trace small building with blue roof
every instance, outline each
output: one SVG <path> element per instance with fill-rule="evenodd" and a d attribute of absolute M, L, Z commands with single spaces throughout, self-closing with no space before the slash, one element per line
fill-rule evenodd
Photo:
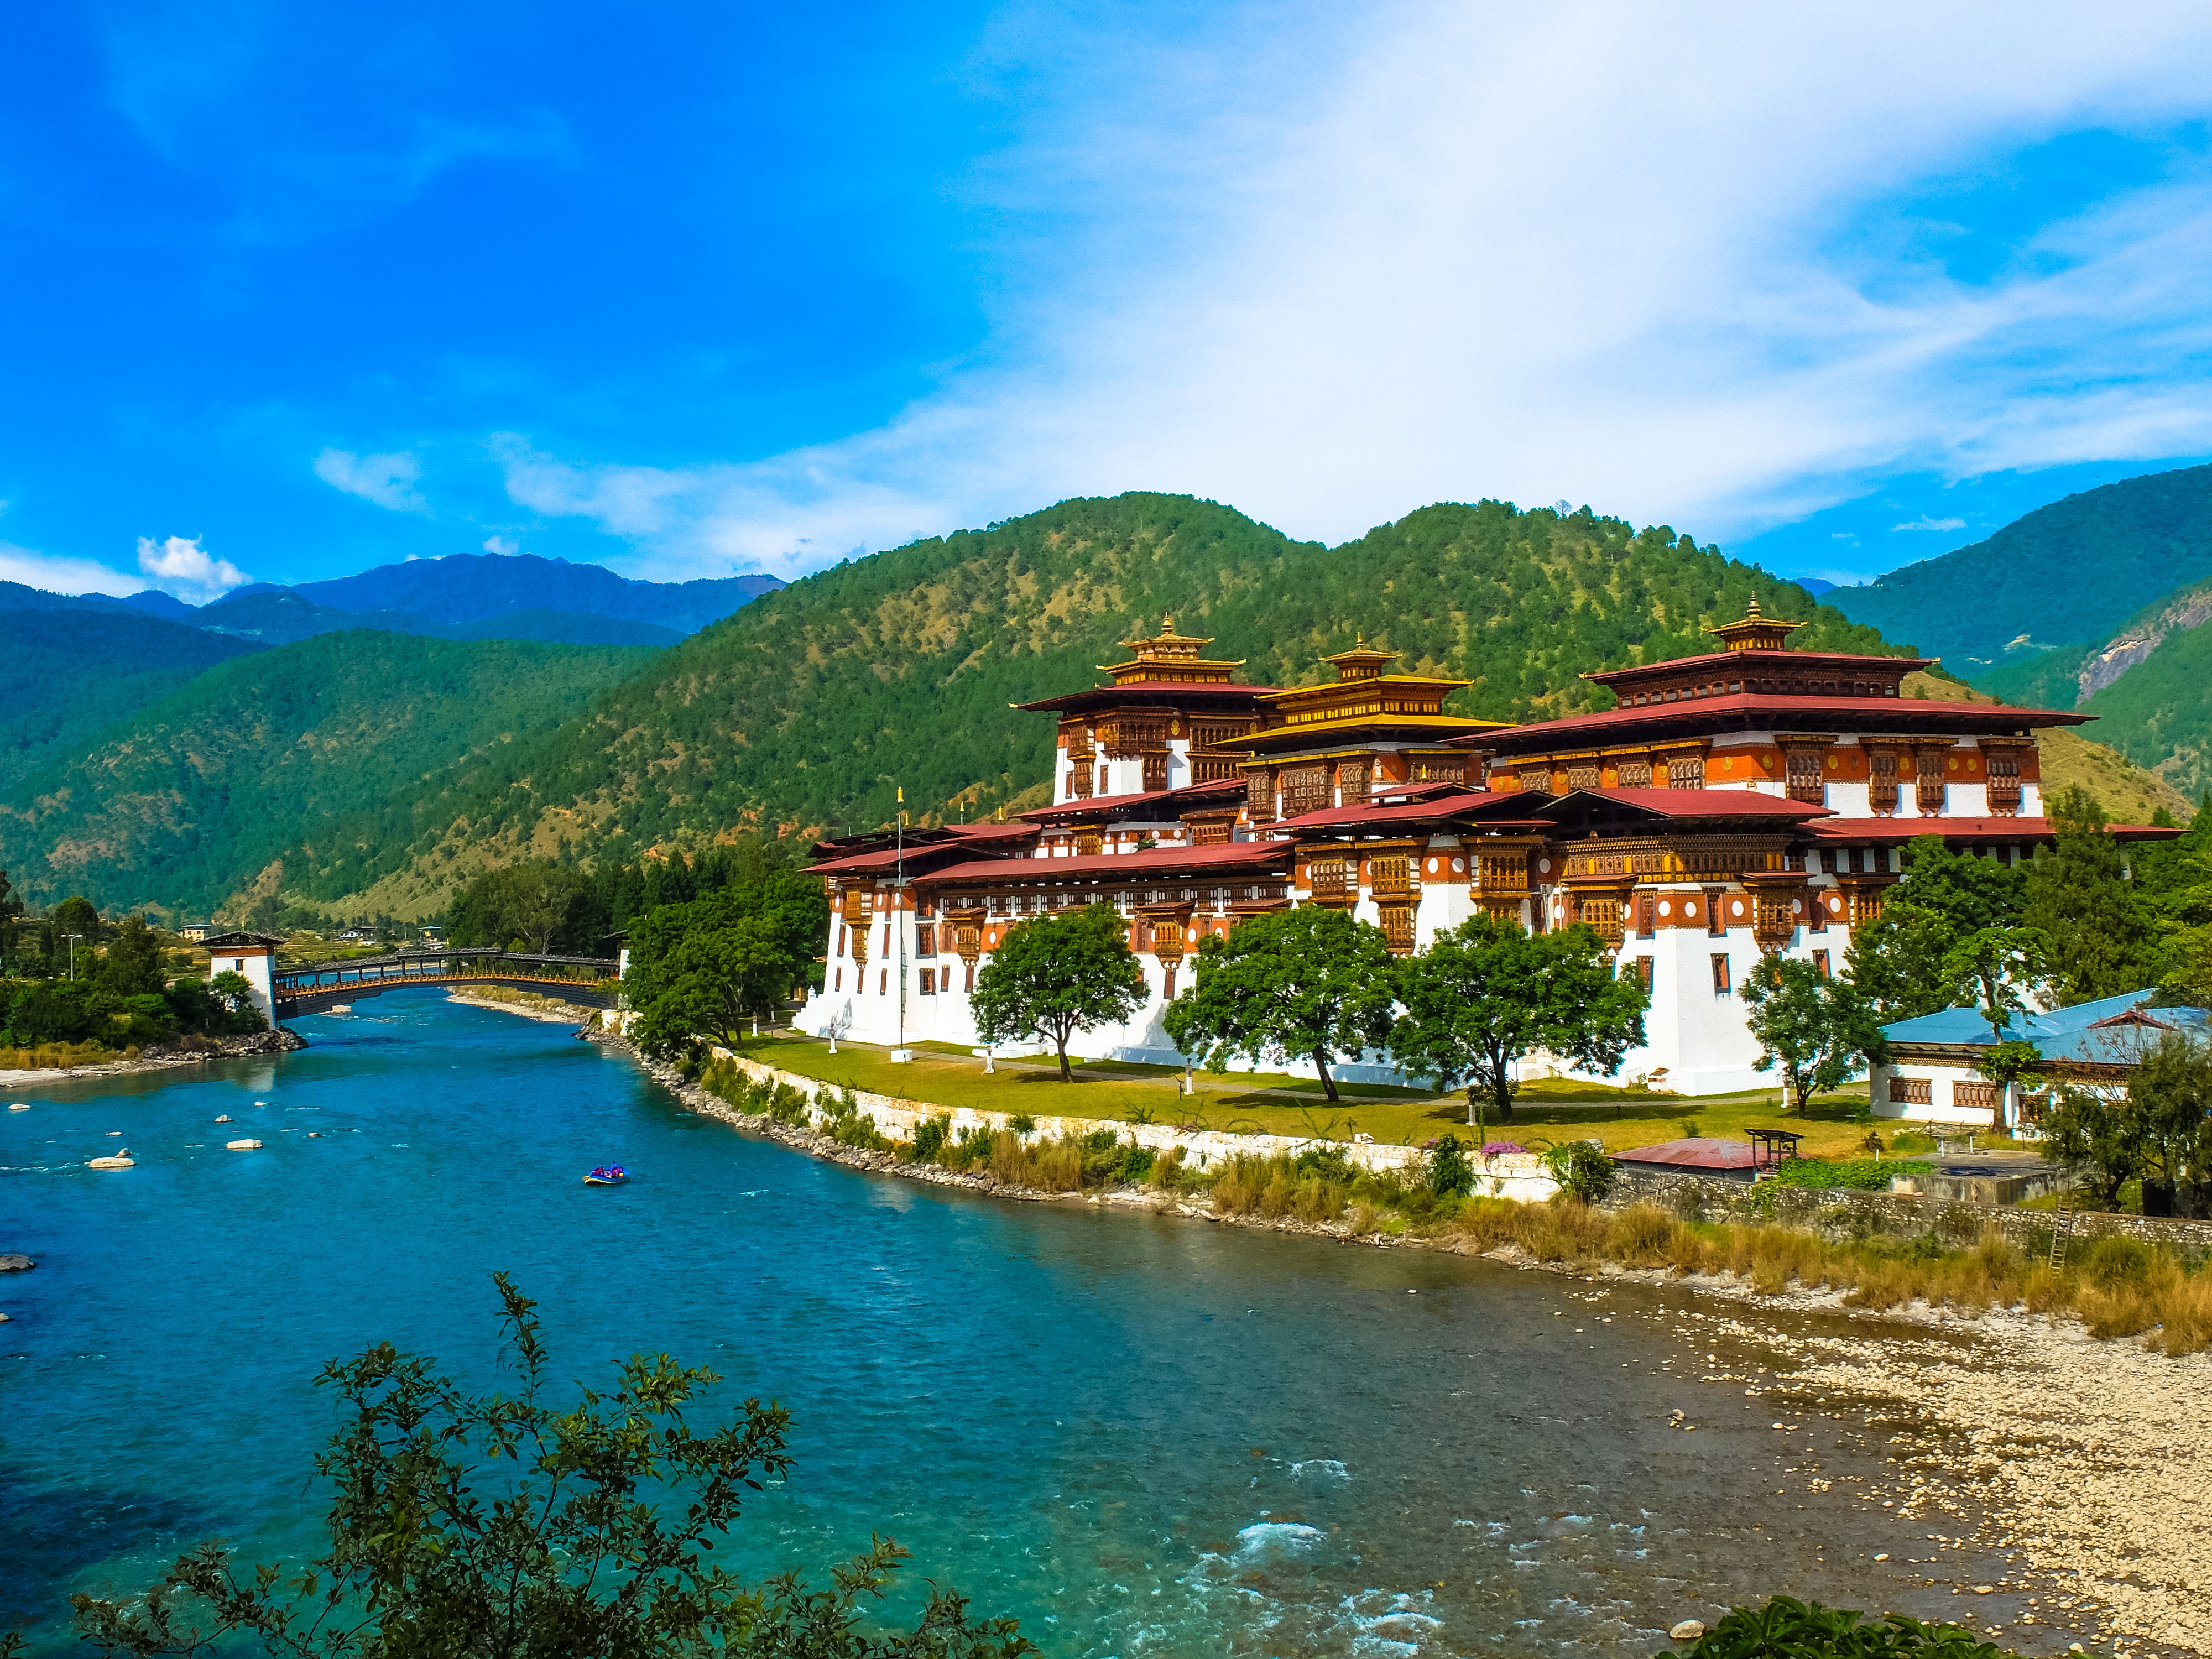
<path fill-rule="evenodd" d="M 1999 1038 L 1976 1007 L 1956 1007 L 1883 1026 L 1890 1058 L 1870 1070 L 1870 1100 L 1875 1115 L 1966 1127 L 1997 1128 L 2030 1136 L 2035 1134 L 2044 1091 L 2053 1081 L 2121 1088 L 2143 1054 L 2176 1031 L 2202 1043 L 2212 1040 L 2212 1014 L 2199 1007 L 2154 1007 L 2154 987 L 2053 1011 L 2016 1014 Z M 1999 1085 L 1976 1070 L 1978 1061 L 2001 1040 L 2030 1042 L 2043 1058 L 2042 1077 L 2021 1085 Z"/>

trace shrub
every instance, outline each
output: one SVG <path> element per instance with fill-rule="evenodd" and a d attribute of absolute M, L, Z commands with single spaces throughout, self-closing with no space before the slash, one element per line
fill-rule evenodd
<path fill-rule="evenodd" d="M 941 1152 L 951 1133 L 951 1120 L 949 1114 L 941 1114 L 917 1124 L 915 1129 L 911 1150 L 912 1160 L 917 1162 L 938 1162 Z"/>
<path fill-rule="evenodd" d="M 1832 1162 L 1810 1158 L 1785 1159 L 1776 1168 L 1775 1177 L 1782 1185 L 1816 1189 L 1843 1188 L 1871 1191 L 1887 1191 L 1893 1176 L 1925 1172 L 1934 1166 L 1925 1162 L 1861 1160 L 1847 1162 Z"/>
<path fill-rule="evenodd" d="M 1686 1655 L 1690 1659 L 2005 1659 L 2003 1650 L 1979 1639 L 1966 1627 L 1952 1624 L 1926 1624 L 1899 1613 L 1878 1622 L 1867 1621 L 1858 1611 L 1827 1609 L 1817 1602 L 1805 1603 L 1778 1595 L 1761 1608 L 1736 1607 L 1713 1626 Z"/>
<path fill-rule="evenodd" d="M 1425 1177 L 1429 1191 L 1437 1196 L 1465 1195 L 1472 1190 L 1475 1174 L 1464 1146 L 1455 1133 L 1446 1133 L 1433 1144 L 1425 1164 Z"/>
<path fill-rule="evenodd" d="M 1298 1154 L 1295 1161 L 1297 1170 L 1301 1176 L 1316 1176 L 1348 1187 L 1355 1177 L 1348 1151 L 1341 1146 L 1310 1147 Z"/>
<path fill-rule="evenodd" d="M 2140 1241 L 2113 1235 L 2099 1239 L 2086 1254 L 2083 1263 L 2084 1276 L 2098 1289 L 2109 1291 L 2124 1287 L 2142 1287 L 2148 1283 L 2155 1255 L 2149 1246 Z"/>
<path fill-rule="evenodd" d="M 1146 1182 L 1151 1175 L 1158 1156 L 1154 1149 L 1131 1145 L 1127 1147 L 1120 1164 L 1118 1178 L 1125 1182 L 1135 1183 Z"/>
<path fill-rule="evenodd" d="M 1617 1177 L 1617 1166 L 1597 1143 L 1579 1139 L 1553 1147 L 1543 1157 L 1547 1169 L 1562 1188 L 1586 1204 L 1601 1203 L 1612 1189 Z"/>

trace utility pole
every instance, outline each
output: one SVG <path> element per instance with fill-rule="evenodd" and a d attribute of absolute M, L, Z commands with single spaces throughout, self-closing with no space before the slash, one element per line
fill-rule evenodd
<path fill-rule="evenodd" d="M 74 952 L 75 944 L 84 936 L 74 933 L 70 933 L 64 936 L 70 942 L 69 970 L 69 977 L 73 982 L 75 979 L 74 963 Z"/>
<path fill-rule="evenodd" d="M 896 957 L 899 979 L 896 1043 L 890 1057 L 896 1062 L 909 1062 L 912 1057 L 904 1039 L 904 1023 L 907 1004 L 907 988 L 905 939 L 908 923 L 902 912 L 907 888 L 903 868 L 903 828 L 905 820 L 902 786 L 896 790 L 897 811 L 895 830 L 895 881 L 892 914 L 896 945 Z"/>

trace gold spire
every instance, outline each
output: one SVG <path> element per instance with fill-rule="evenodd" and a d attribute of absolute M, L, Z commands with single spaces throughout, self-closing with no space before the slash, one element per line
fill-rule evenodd
<path fill-rule="evenodd" d="M 1720 639 L 1729 652 L 1758 651 L 1781 651 L 1788 648 L 1787 635 L 1806 623 L 1763 617 L 1756 597 L 1750 600 L 1746 616 L 1737 622 L 1711 625 L 1702 630 Z"/>
<path fill-rule="evenodd" d="M 1233 671 L 1243 665 L 1243 659 L 1230 661 L 1206 659 L 1201 654 L 1204 647 L 1212 642 L 1212 638 L 1184 635 L 1176 630 L 1171 612 L 1162 612 L 1159 634 L 1121 641 L 1134 655 L 1131 660 L 1112 665 L 1099 665 L 1101 671 L 1113 675 L 1116 684 L 1160 680 L 1200 683 L 1227 683 Z"/>

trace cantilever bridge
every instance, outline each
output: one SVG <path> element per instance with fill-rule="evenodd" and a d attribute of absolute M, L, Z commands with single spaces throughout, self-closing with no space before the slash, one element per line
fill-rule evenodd
<path fill-rule="evenodd" d="M 495 984 L 558 994 L 566 1001 L 604 1006 L 612 1004 L 614 994 L 601 984 L 618 973 L 617 959 L 513 953 L 490 946 L 401 951 L 392 955 L 277 968 L 271 977 L 276 1018 L 280 1021 L 393 989 L 417 986 Z"/>

